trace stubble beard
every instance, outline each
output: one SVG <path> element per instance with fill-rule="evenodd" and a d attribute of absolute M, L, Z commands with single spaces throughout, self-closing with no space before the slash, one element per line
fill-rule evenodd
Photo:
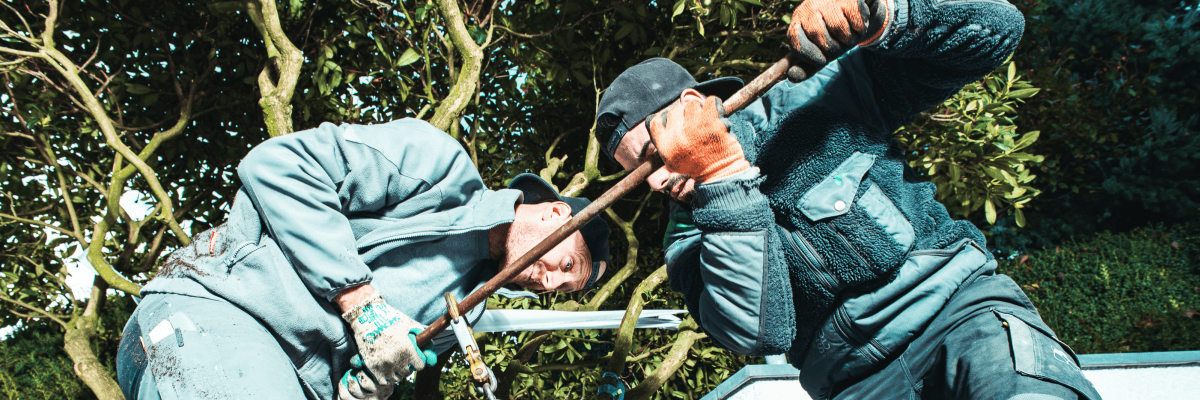
<path fill-rule="evenodd" d="M 502 268 L 516 268 L 521 266 L 517 265 L 517 260 L 535 247 L 539 242 L 550 234 L 554 229 L 541 226 L 540 224 L 536 224 L 514 221 L 509 234 L 509 238 Z M 530 283 L 523 278 L 528 278 L 536 281 L 540 276 L 539 271 L 529 271 L 530 266 L 526 265 L 514 278 L 513 282 L 525 287 Z"/>

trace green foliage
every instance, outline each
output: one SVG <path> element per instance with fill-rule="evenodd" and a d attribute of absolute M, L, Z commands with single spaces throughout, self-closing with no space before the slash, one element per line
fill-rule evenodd
<path fill-rule="evenodd" d="M 1194 84 L 1200 77 L 1200 47 L 1196 28 L 1200 18 L 1200 2 L 1168 0 L 1085 0 L 1026 0 L 1017 3 L 1028 17 L 1024 39 L 1014 58 L 1035 85 L 1045 90 L 1019 110 L 1022 127 L 1042 131 L 1041 139 L 1027 150 L 1047 157 L 1038 175 L 1043 194 L 1025 210 L 1031 220 L 1027 230 L 1012 231 L 1013 221 L 1001 221 L 992 233 L 992 245 L 1006 253 L 1052 246 L 1076 235 L 1105 230 L 1120 232 L 1157 222 L 1175 222 L 1200 218 L 1200 193 L 1190 190 L 1200 178 L 1193 151 L 1198 141 L 1196 116 L 1200 114 L 1200 87 Z"/>
<path fill-rule="evenodd" d="M 38 324 L 31 327 L 21 327 L 8 338 L 0 343 L 0 395 L 7 399 L 94 399 L 95 397 L 73 373 L 73 363 L 63 349 L 62 333 L 52 325 Z"/>
<path fill-rule="evenodd" d="M 7 399 L 44 399 L 48 400 L 69 399 L 96 399 L 95 395 L 83 385 L 73 371 L 73 363 L 63 349 L 63 332 L 59 326 L 46 323 L 31 322 L 19 326 L 6 338 L 0 342 L 0 397 Z M 117 328 L 105 330 L 93 344 L 109 375 L 115 379 L 115 360 L 122 328 L 135 306 L 129 297 L 111 296 L 107 299 L 111 305 L 101 317 L 107 325 Z"/>
<path fill-rule="evenodd" d="M 1119 200 L 1113 203 L 1137 204 L 1147 212 L 1182 219 L 1194 219 L 1200 216 L 1200 135 L 1193 135 L 1186 127 L 1195 125 L 1200 115 L 1193 115 L 1186 121 L 1179 121 L 1173 111 L 1160 107 L 1151 110 L 1143 135 L 1126 147 L 1126 152 L 1114 160 L 1115 164 L 1102 184 L 1105 192 Z"/>
<path fill-rule="evenodd" d="M 987 224 L 994 224 L 1001 213 L 1011 210 L 1019 226 L 1026 225 L 1022 208 L 1041 192 L 1032 183 L 1035 177 L 1032 170 L 1044 160 L 1042 156 L 1029 153 L 1026 149 L 1038 140 L 1040 132 L 1034 131 L 1018 134 L 1015 122 L 1018 106 L 1039 91 L 1017 73 L 1016 64 L 1010 61 L 981 80 L 966 86 L 956 95 L 918 117 L 915 123 L 897 130 L 895 137 L 909 153 L 909 165 L 938 187 L 936 197 L 955 217 L 968 218 L 982 207 Z"/>
<path fill-rule="evenodd" d="M 1082 353 L 1101 353 L 1192 350 L 1200 349 L 1200 307 L 1200 225 L 1193 224 L 1167 228 L 1157 227 L 1137 229 L 1123 234 L 1103 233 L 1058 247 L 1044 249 L 1015 259 L 1001 261 L 998 271 L 1009 275 L 1024 289 L 1048 325 L 1076 351 Z"/>

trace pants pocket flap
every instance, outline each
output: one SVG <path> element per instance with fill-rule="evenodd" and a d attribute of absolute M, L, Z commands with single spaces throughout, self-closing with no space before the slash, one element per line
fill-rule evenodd
<path fill-rule="evenodd" d="M 1003 321 L 1009 333 L 1014 368 L 1019 374 L 1053 382 L 1069 387 L 1086 398 L 1099 399 L 1099 395 L 1091 384 L 1082 373 L 1077 359 L 1069 347 L 1042 331 L 1030 325 L 1017 316 L 1001 311 L 993 311 Z"/>

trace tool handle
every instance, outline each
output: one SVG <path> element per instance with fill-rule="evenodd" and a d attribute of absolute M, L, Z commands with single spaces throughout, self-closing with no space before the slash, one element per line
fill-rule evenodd
<path fill-rule="evenodd" d="M 514 262 L 515 268 L 503 269 L 480 288 L 461 300 L 457 305 L 459 315 L 464 314 L 483 302 L 493 293 L 527 268 L 568 236 L 577 231 L 588 222 L 647 179 L 649 175 L 664 164 L 658 155 L 653 155 L 645 162 L 611 188 Z M 732 114 L 742 109 L 783 78 L 789 67 L 793 64 L 788 56 L 777 62 L 737 92 L 723 103 L 727 113 Z M 448 327 L 451 318 L 447 313 L 433 322 L 416 337 L 418 346 L 423 346 Z"/>
<path fill-rule="evenodd" d="M 724 101 L 723 106 L 729 115 L 741 110 L 757 99 L 777 82 L 783 79 L 789 68 L 797 64 L 791 60 L 791 55 L 781 59 L 759 75 L 737 92 Z M 801 80 L 807 79 L 807 76 L 801 71 Z"/>

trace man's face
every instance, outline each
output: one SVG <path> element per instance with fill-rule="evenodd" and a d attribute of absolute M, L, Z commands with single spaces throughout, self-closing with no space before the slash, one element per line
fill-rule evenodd
<path fill-rule="evenodd" d="M 631 171 L 643 163 L 648 156 L 656 152 L 649 133 L 645 125 L 645 121 L 641 121 L 628 131 L 619 143 L 613 157 L 628 171 Z M 673 172 L 664 166 L 654 172 L 647 178 L 647 182 L 653 190 L 666 194 L 672 198 L 685 204 L 689 205 L 696 183 L 690 176 Z M 678 100 L 670 105 L 686 101 L 704 101 L 704 95 L 693 89 L 686 89 Z"/>
<path fill-rule="evenodd" d="M 514 278 L 512 282 L 524 287 L 539 291 L 551 290 L 561 292 L 570 292 L 582 290 L 590 276 L 592 265 L 591 255 L 580 232 L 575 232 L 557 245 Z M 505 265 L 513 265 L 518 258 L 570 219 L 570 207 L 562 202 L 536 204 L 532 212 L 519 212 L 511 228 L 508 239 Z"/>

